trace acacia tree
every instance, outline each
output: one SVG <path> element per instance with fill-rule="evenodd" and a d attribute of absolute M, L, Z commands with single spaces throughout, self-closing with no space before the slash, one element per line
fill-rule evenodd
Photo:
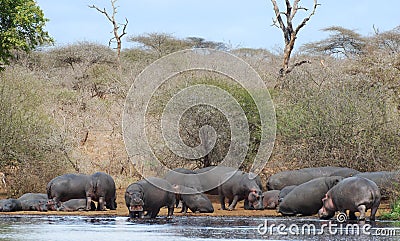
<path fill-rule="evenodd" d="M 366 39 L 356 32 L 342 27 L 336 26 L 325 28 L 321 31 L 327 32 L 331 32 L 330 36 L 323 40 L 306 44 L 302 46 L 303 51 L 310 53 L 325 54 L 341 57 L 343 56 L 347 58 L 361 54 L 366 45 Z"/>
<path fill-rule="evenodd" d="M 283 33 L 285 44 L 283 60 L 282 67 L 280 70 L 279 74 L 281 78 L 292 71 L 294 67 L 298 66 L 305 63 L 310 62 L 305 60 L 304 61 L 298 62 L 290 66 L 290 62 L 291 54 L 294 48 L 295 42 L 297 38 L 297 34 L 299 33 L 300 29 L 304 27 L 310 19 L 315 13 L 317 6 L 319 6 L 317 0 L 314 0 L 314 4 L 311 13 L 301 21 L 299 25 L 293 27 L 293 21 L 295 17 L 299 10 L 308 11 L 308 9 L 299 5 L 300 0 L 293 0 L 293 6 L 289 0 L 285 0 L 286 10 L 282 12 L 277 4 L 276 0 L 271 0 L 274 9 L 275 17 L 273 20 L 273 26 L 280 28 Z M 283 21 L 285 17 L 286 21 Z"/>
<path fill-rule="evenodd" d="M 168 33 L 147 33 L 145 34 L 131 37 L 127 40 L 133 42 L 140 44 L 142 48 L 150 51 L 156 54 L 158 58 L 177 51 L 189 48 L 209 48 L 223 50 L 227 50 L 228 48 L 225 43 L 221 42 L 208 41 L 203 38 L 197 37 L 190 37 L 183 39 L 178 38 Z"/>
<path fill-rule="evenodd" d="M 117 60 L 120 66 L 120 58 L 122 46 L 122 38 L 126 33 L 126 29 L 128 24 L 128 20 L 129 19 L 125 18 L 125 23 L 121 24 L 116 21 L 117 8 L 119 8 L 114 4 L 118 1 L 116 0 L 110 0 L 112 7 L 112 11 L 111 15 L 107 12 L 105 8 L 104 9 L 100 9 L 100 8 L 94 5 L 88 6 L 91 8 L 95 9 L 106 16 L 108 20 L 112 23 L 113 27 L 113 31 L 114 37 L 112 37 L 109 41 L 109 47 L 113 41 L 116 41 L 117 45 L 116 49 L 117 51 Z M 119 32 L 119 30 L 122 25 L 122 33 Z"/>
<path fill-rule="evenodd" d="M 14 50 L 21 50 L 27 52 L 45 43 L 50 43 L 54 40 L 49 36 L 48 32 L 44 30 L 45 24 L 48 20 L 44 16 L 42 11 L 34 0 L 2 0 L 0 3 L 0 68 L 9 63 L 10 58 L 12 58 Z"/>

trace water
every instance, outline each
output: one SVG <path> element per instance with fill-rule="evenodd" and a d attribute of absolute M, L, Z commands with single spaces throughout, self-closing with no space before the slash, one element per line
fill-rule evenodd
<path fill-rule="evenodd" d="M 139 220 L 131 221 L 126 217 L 57 216 L 29 216 L 25 215 L 11 216 L 0 215 L 0 240 L 49 240 L 94 240 L 98 241 L 107 240 L 145 240 L 149 241 L 174 240 L 203 240 L 207 241 L 216 240 L 400 240 L 400 222 L 382 221 L 361 223 L 353 222 L 351 227 L 345 226 L 350 223 L 339 223 L 335 221 L 324 221 L 312 217 L 308 218 L 256 217 L 211 217 L 179 216 L 168 220 L 162 217 L 152 220 Z M 376 234 L 386 234 L 380 237 Z"/>

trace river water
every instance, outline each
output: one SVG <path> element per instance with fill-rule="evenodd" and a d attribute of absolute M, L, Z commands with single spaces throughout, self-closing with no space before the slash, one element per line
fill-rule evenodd
<path fill-rule="evenodd" d="M 340 223 L 334 220 L 330 221 L 319 220 L 314 217 L 307 218 L 259 217 L 232 217 L 178 216 L 168 220 L 162 217 L 152 220 L 136 220 L 132 221 L 125 217 L 57 216 L 32 216 L 22 215 L 10 216 L 0 215 L 0 240 L 35 240 L 39 241 L 64 240 L 94 240 L 98 241 L 107 240 L 142 240 L 149 241 L 202 240 L 206 241 L 217 240 L 400 240 L 400 222 L 386 221 L 377 221 L 373 223 L 368 222 Z"/>

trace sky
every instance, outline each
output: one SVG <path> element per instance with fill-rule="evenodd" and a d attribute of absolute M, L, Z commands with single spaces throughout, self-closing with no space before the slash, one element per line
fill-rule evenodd
<path fill-rule="evenodd" d="M 128 48 L 134 46 L 125 38 L 142 34 L 155 32 L 168 33 L 180 38 L 193 37 L 201 37 L 207 40 L 224 42 L 235 48 L 262 48 L 270 50 L 277 50 L 283 47 L 283 39 L 281 30 L 271 25 L 274 15 L 271 0 L 129 0 L 117 0 L 116 6 L 119 6 L 116 18 L 118 22 L 123 23 L 128 19 L 127 34 L 123 41 L 123 47 Z M 357 31 L 364 36 L 371 36 L 374 32 L 374 27 L 381 32 L 390 30 L 400 25 L 400 0 L 318 0 L 320 5 L 305 27 L 300 30 L 296 44 L 296 48 L 306 43 L 322 40 L 329 35 L 320 30 L 332 26 L 339 26 Z M 105 16 L 87 5 L 94 5 L 111 13 L 111 5 L 110 0 L 37 0 L 37 3 L 49 20 L 46 25 L 46 29 L 55 40 L 57 45 L 72 44 L 81 41 L 88 41 L 106 45 L 112 36 L 112 26 Z M 312 9 L 314 0 L 302 0 L 299 5 Z M 295 27 L 303 20 L 305 11 L 300 11 L 294 21 Z M 277 0 L 279 4 L 284 0 Z"/>

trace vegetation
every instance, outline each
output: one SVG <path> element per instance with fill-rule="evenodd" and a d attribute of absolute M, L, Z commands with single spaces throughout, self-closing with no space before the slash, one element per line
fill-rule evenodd
<path fill-rule="evenodd" d="M 52 40 L 44 29 L 44 26 L 47 20 L 44 16 L 42 11 L 36 4 L 35 0 L 2 0 L 0 6 L 0 67 L 9 63 L 9 59 L 13 56 L 13 51 L 16 50 L 29 51 L 45 43 L 52 42 Z"/>
<path fill-rule="evenodd" d="M 117 185 L 123 186 L 125 182 L 137 178 L 137 174 L 125 151 L 121 130 L 121 116 L 126 94 L 135 77 L 150 63 L 166 53 L 193 45 L 193 39 L 179 39 L 167 34 L 148 34 L 139 47 L 121 51 L 121 73 L 115 52 L 107 46 L 84 42 L 25 54 L 20 52 L 18 56 L 1 75 L 1 167 L 7 175 L 8 181 L 14 180 L 10 194 L 43 188 L 43 184 L 60 172 L 73 171 L 89 173 L 95 170 L 105 171 L 116 177 Z M 398 48 L 400 34 L 397 28 L 390 31 L 362 37 L 366 43 L 359 52 L 353 52 L 351 57 L 335 55 L 332 51 L 324 52 L 310 49 L 292 58 L 297 59 L 307 58 L 312 60 L 310 64 L 298 67 L 285 77 L 286 89 L 274 89 L 280 57 L 262 49 L 230 49 L 229 51 L 243 58 L 257 70 L 271 91 L 277 114 L 277 138 L 274 151 L 264 171 L 266 176 L 279 170 L 326 165 L 348 166 L 364 171 L 397 169 L 400 160 L 399 109 L 400 102 L 398 78 L 400 62 Z M 224 76 L 192 72 L 177 76 L 161 87 L 152 103 L 148 113 L 154 122 L 149 122 L 149 133 L 155 134 L 149 137 L 156 153 L 170 168 L 185 165 L 200 167 L 219 163 L 229 145 L 230 134 L 229 125 L 221 112 L 210 107 L 200 106 L 188 110 L 181 118 L 181 135 L 187 145 L 195 146 L 200 144 L 199 128 L 206 124 L 214 127 L 219 137 L 215 146 L 208 156 L 189 162 L 172 154 L 163 143 L 157 130 L 158 115 L 169 98 L 185 86 L 202 83 L 216 86 L 229 92 L 243 107 L 248 118 L 251 132 L 251 142 L 245 163 L 242 168 L 246 169 L 258 147 L 259 120 L 256 109 L 246 91 Z M 157 42 L 160 36 L 167 37 L 156 49 L 150 43 Z M 210 44 L 217 48 L 220 44 L 197 39 L 197 43 Z M 331 35 L 325 42 L 333 40 Z"/>
<path fill-rule="evenodd" d="M 117 186 L 121 187 L 139 176 L 126 153 L 122 137 L 121 116 L 126 95 L 136 76 L 150 63 L 172 52 L 193 47 L 221 49 L 228 51 L 246 60 L 260 75 L 270 89 L 277 113 L 277 134 L 274 151 L 263 172 L 265 176 L 280 170 L 314 166 L 332 165 L 353 167 L 361 171 L 393 170 L 398 168 L 400 157 L 400 128 L 399 124 L 400 112 L 400 47 L 400 27 L 383 33 L 377 32 L 372 36 L 361 36 L 354 31 L 338 27 L 323 29 L 332 33 L 327 39 L 305 45 L 297 55 L 290 56 L 295 63 L 307 58 L 309 64 L 286 69 L 283 77 L 279 71 L 282 67 L 281 56 L 262 49 L 230 49 L 226 44 L 193 37 L 179 39 L 167 33 L 153 33 L 130 37 L 130 41 L 137 43 L 137 47 L 130 49 L 122 49 L 120 56 L 108 46 L 85 42 L 30 52 L 25 51 L 52 39 L 41 29 L 45 20 L 39 8 L 29 1 L 14 1 L 8 5 L 23 3 L 37 12 L 34 38 L 23 44 L 11 45 L 19 39 L 18 31 L 7 33 L 2 16 L 2 34 L 9 34 L 17 39 L 7 43 L 8 48 L 2 49 L 2 63 L 9 61 L 11 56 L 15 57 L 0 75 L 0 168 L 10 184 L 9 196 L 28 191 L 42 191 L 48 181 L 59 174 L 72 171 L 86 173 L 103 170 L 116 178 Z M 241 168 L 246 169 L 257 151 L 260 138 L 260 122 L 257 110 L 247 91 L 225 76 L 193 71 L 172 77 L 156 92 L 148 111 L 149 140 L 156 155 L 171 168 L 180 166 L 201 167 L 219 163 L 227 152 L 230 142 L 229 123 L 220 110 L 207 106 L 197 106 L 182 113 L 179 134 L 187 145 L 196 146 L 203 144 L 206 150 L 210 144 L 199 140 L 210 140 L 209 133 L 200 131 L 203 125 L 213 126 L 217 133 L 217 141 L 212 151 L 204 157 L 189 161 L 172 153 L 163 141 L 159 126 L 162 111 L 170 98 L 184 87 L 197 84 L 205 84 L 215 86 L 229 92 L 242 107 L 249 121 L 250 135 L 250 144 L 245 161 Z M 278 82 L 286 88 L 274 88 Z M 27 9 L 16 4 L 14 9 Z M 2 13 L 11 9 L 3 8 Z"/>
<path fill-rule="evenodd" d="M 392 204 L 391 207 L 391 211 L 389 213 L 385 213 L 380 216 L 380 218 L 385 219 L 396 220 L 400 220 L 400 200 L 398 200 Z"/>

